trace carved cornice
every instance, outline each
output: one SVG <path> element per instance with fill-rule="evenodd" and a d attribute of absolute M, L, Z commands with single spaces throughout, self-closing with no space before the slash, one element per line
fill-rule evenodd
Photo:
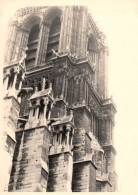
<path fill-rule="evenodd" d="M 18 10 L 17 11 L 15 14 L 16 17 L 21 17 L 32 13 L 41 12 L 39 11 L 43 12 L 43 10 L 46 10 L 48 6 L 38 6 L 40 7 L 36 6 L 38 7 L 33 6 L 32 8 L 31 6 L 29 7 L 22 8 Z"/>

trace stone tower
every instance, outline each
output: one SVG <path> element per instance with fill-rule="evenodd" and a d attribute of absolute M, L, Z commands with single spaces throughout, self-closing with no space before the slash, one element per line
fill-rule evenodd
<path fill-rule="evenodd" d="M 116 152 L 113 141 L 114 135 L 114 116 L 116 109 L 111 98 L 108 97 L 108 59 L 108 50 L 103 33 L 99 31 L 87 8 L 82 6 L 46 7 L 29 7 L 18 10 L 9 25 L 9 32 L 5 56 L 4 77 L 4 85 L 7 91 L 11 85 L 15 89 L 5 95 L 4 100 L 12 102 L 7 104 L 7 120 L 11 120 L 13 124 L 11 128 L 14 135 L 11 139 L 13 143 L 12 154 L 13 158 L 11 161 L 12 165 L 8 187 L 8 191 L 42 191 L 53 192 L 57 191 L 76 192 L 108 192 L 117 190 L 117 175 L 115 171 L 115 158 Z M 10 116 L 10 112 L 16 110 L 16 114 Z M 14 66 L 19 70 L 17 75 Z M 9 71 L 11 76 L 9 77 Z"/>

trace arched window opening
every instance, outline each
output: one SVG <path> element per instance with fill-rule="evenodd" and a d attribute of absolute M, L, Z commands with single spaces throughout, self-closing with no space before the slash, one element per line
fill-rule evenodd
<path fill-rule="evenodd" d="M 33 112 L 33 116 L 35 116 L 35 111 L 36 101 L 34 101 L 32 102 Z"/>
<path fill-rule="evenodd" d="M 57 134 L 57 142 L 59 142 L 59 134 Z"/>
<path fill-rule="evenodd" d="M 17 91 L 19 89 L 20 83 L 22 79 L 22 72 L 21 70 L 17 76 L 17 82 L 15 87 Z"/>
<path fill-rule="evenodd" d="M 41 115 L 42 115 L 44 111 L 44 105 L 45 107 L 44 102 L 44 101 L 43 98 L 40 102 L 39 112 L 38 115 L 38 119 L 39 119 Z"/>
<path fill-rule="evenodd" d="M 35 24 L 32 28 L 30 33 L 28 41 L 31 42 L 32 41 L 36 41 L 38 39 L 39 31 L 39 24 Z"/>
<path fill-rule="evenodd" d="M 54 55 L 52 51 L 52 49 L 56 52 L 58 52 L 59 41 L 60 33 L 60 29 L 61 27 L 60 18 L 58 17 L 54 19 L 51 25 L 49 33 L 49 37 L 48 42 L 46 56 L 46 61 L 52 59 L 50 58 L 54 57 Z"/>
<path fill-rule="evenodd" d="M 29 35 L 28 42 L 27 48 L 28 47 L 26 60 L 25 61 L 26 67 L 30 67 L 34 65 L 36 54 L 38 42 L 40 28 L 39 30 L 39 24 L 35 24 L 32 28 Z"/>
<path fill-rule="evenodd" d="M 96 63 L 96 46 L 95 41 L 93 37 L 90 37 L 88 40 L 87 50 L 89 53 L 89 58 L 90 62 L 95 63 Z"/>
<path fill-rule="evenodd" d="M 49 119 L 49 113 L 51 110 L 51 103 L 50 100 L 47 106 L 46 117 L 46 119 Z"/>
<path fill-rule="evenodd" d="M 42 89 L 41 83 L 37 83 L 39 84 L 37 85 L 38 91 L 41 91 Z"/>
<path fill-rule="evenodd" d="M 33 85 L 31 85 L 31 88 L 33 89 L 33 93 L 32 91 L 33 94 L 35 90 L 35 86 Z"/>
<path fill-rule="evenodd" d="M 64 124 L 63 128 L 62 139 L 62 144 L 66 144 L 66 126 Z"/>
<path fill-rule="evenodd" d="M 45 87 L 45 89 L 48 89 L 49 87 L 49 82 L 50 81 L 46 80 Z"/>
<path fill-rule="evenodd" d="M 13 69 L 11 69 L 10 72 L 10 77 L 9 77 L 7 89 L 9 89 L 13 84 L 15 74 Z"/>

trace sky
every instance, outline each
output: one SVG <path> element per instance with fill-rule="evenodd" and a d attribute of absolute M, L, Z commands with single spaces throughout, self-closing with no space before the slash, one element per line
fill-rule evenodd
<path fill-rule="evenodd" d="M 137 148 L 138 136 L 138 71 L 138 46 L 137 48 L 138 40 L 138 1 L 132 0 L 92 0 L 90 1 L 86 0 L 81 1 L 81 0 L 73 2 L 72 0 L 69 1 L 65 0 L 52 1 L 40 0 L 39 1 L 33 0 L 23 1 L 25 0 L 0 0 L 0 26 L 1 30 L 0 35 L 0 45 L 4 48 L 5 44 L 7 27 L 9 18 L 14 14 L 17 9 L 28 6 L 55 5 L 79 5 L 87 5 L 92 14 L 92 15 L 98 26 L 102 30 L 106 36 L 109 48 L 109 93 L 112 97 L 117 107 L 117 112 L 115 118 L 115 125 L 114 129 L 115 139 L 115 147 L 117 151 L 116 160 L 116 171 L 118 175 L 118 183 L 119 191 L 131 193 L 138 192 L 138 152 Z M 1 59 L 3 55 L 3 50 L 2 48 L 0 55 Z"/>

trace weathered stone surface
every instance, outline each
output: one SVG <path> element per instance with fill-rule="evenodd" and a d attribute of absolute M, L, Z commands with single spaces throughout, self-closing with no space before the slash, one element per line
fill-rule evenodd
<path fill-rule="evenodd" d="M 77 163 L 77 162 L 73 164 L 73 174 L 72 187 L 72 191 L 75 192 L 81 192 L 83 191 L 88 192 L 92 192 L 92 191 L 94 192 L 96 188 L 96 169 L 94 165 L 89 161 L 84 161 Z"/>
<path fill-rule="evenodd" d="M 53 155 L 50 155 L 49 158 L 49 173 L 48 182 L 47 191 L 49 192 L 56 191 L 60 191 L 71 192 L 72 190 L 72 175 L 73 169 L 72 171 L 73 165 L 73 160 L 72 156 L 69 152 L 63 153 L 65 152 Z"/>
<path fill-rule="evenodd" d="M 114 128 L 114 115 L 116 110 L 112 100 L 108 98 L 107 76 L 108 70 L 107 55 L 108 57 L 108 49 L 105 43 L 105 36 L 98 29 L 87 8 L 82 6 L 57 6 L 49 7 L 46 6 L 22 8 L 15 13 L 16 20 L 12 19 L 10 23 L 10 31 L 8 35 L 8 39 L 5 56 L 4 79 L 4 107 L 5 127 L 4 134 L 5 150 L 6 154 L 10 155 L 10 165 L 13 168 L 9 172 L 10 177 L 8 189 L 9 191 L 26 192 L 35 192 L 46 191 L 50 192 L 61 191 L 65 192 L 72 191 L 76 192 L 113 191 L 117 190 L 117 176 L 115 172 L 115 150 L 113 144 Z"/>

